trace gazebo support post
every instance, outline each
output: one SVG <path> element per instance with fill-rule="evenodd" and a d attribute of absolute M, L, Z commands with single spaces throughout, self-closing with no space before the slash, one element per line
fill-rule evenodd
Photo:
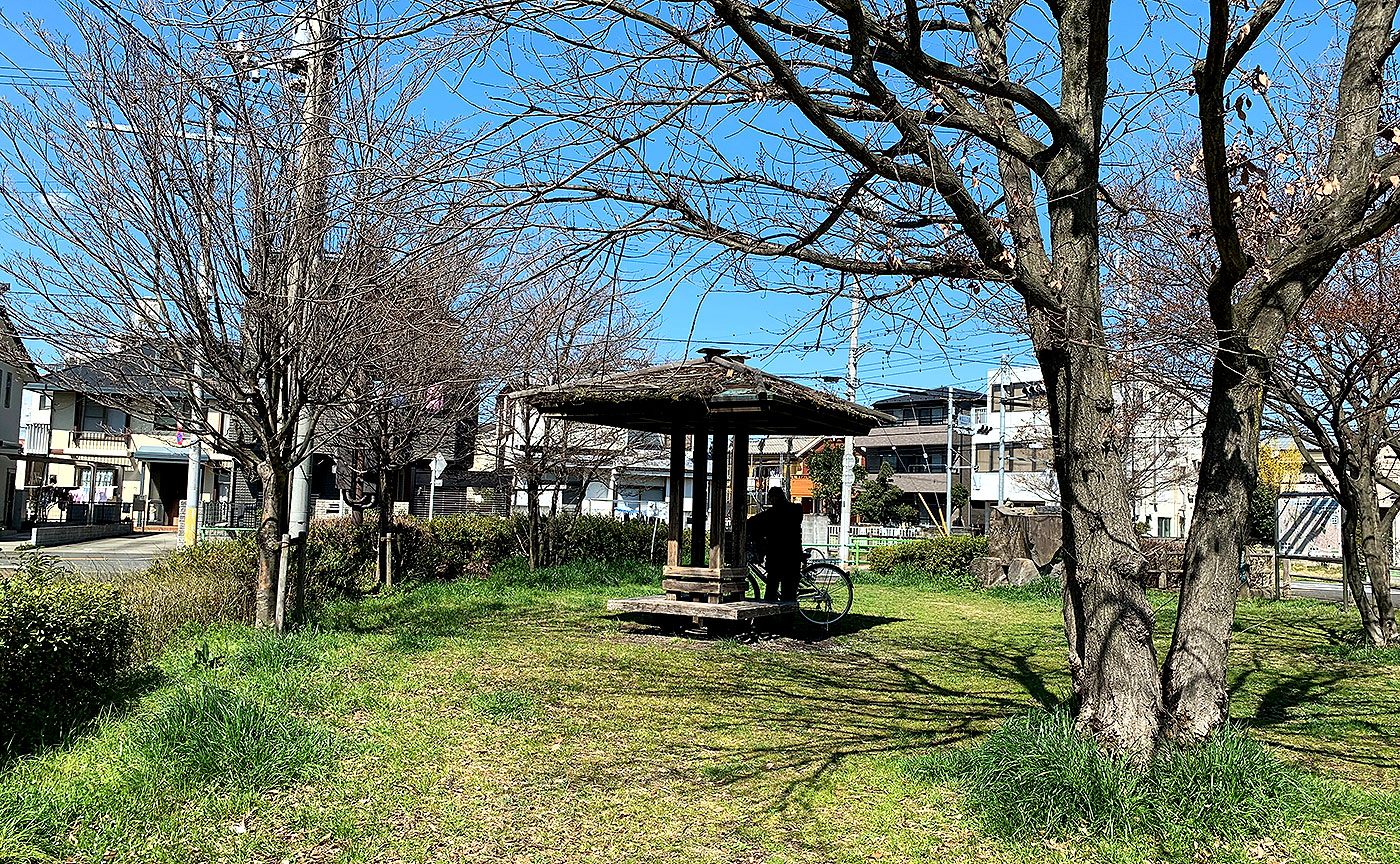
<path fill-rule="evenodd" d="M 693 435 L 694 444 L 692 476 L 692 514 L 691 523 L 692 531 L 689 566 L 693 568 L 701 568 L 705 566 L 707 500 L 708 485 L 707 480 L 708 469 L 707 434 L 703 426 L 698 426 Z"/>
<path fill-rule="evenodd" d="M 733 457 L 731 487 L 731 525 L 729 549 L 729 564 L 734 567 L 747 569 L 746 526 L 748 510 L 749 460 L 749 437 L 746 430 L 735 428 L 733 438 Z"/>
<path fill-rule="evenodd" d="M 725 540 L 726 485 L 728 480 L 726 466 L 728 452 L 726 428 L 719 427 L 714 430 L 711 452 L 713 467 L 711 474 L 710 509 L 710 534 L 708 563 L 717 580 L 723 579 Z"/>
<path fill-rule="evenodd" d="M 667 566 L 672 568 L 680 566 L 680 550 L 683 537 L 684 519 L 685 463 L 685 433 L 679 425 L 674 425 L 670 435 L 670 461 L 668 477 L 670 492 L 668 519 Z"/>

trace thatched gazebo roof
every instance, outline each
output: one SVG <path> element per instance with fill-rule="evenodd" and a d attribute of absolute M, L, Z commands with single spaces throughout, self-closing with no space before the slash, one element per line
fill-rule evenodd
<path fill-rule="evenodd" d="M 547 415 L 614 427 L 668 433 L 677 428 L 691 429 L 699 425 L 728 425 L 754 435 L 866 435 L 872 428 L 897 422 L 892 416 L 747 365 L 742 357 L 726 357 L 720 349 L 705 349 L 699 358 L 623 372 L 608 376 L 519 391 L 509 395 Z"/>

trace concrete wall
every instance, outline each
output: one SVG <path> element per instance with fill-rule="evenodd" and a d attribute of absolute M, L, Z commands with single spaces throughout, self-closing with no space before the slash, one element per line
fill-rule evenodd
<path fill-rule="evenodd" d="M 36 548 L 49 547 L 95 539 L 132 534 L 132 525 L 128 522 L 100 525 L 62 525 L 33 527 L 31 535 L 31 544 Z"/>

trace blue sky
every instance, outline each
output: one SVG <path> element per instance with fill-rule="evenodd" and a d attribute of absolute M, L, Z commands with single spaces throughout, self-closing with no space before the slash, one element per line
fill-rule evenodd
<path fill-rule="evenodd" d="M 795 324 L 815 312 L 820 304 L 814 298 L 742 289 L 694 276 L 647 285 L 637 296 L 640 303 L 653 317 L 647 343 L 658 358 L 673 359 L 702 346 L 717 345 L 752 355 L 755 362 L 776 373 L 803 376 L 806 383 L 817 383 L 818 376 L 844 376 L 846 363 L 846 336 L 844 328 L 849 301 L 836 300 L 834 327 L 795 329 Z M 890 320 L 872 316 L 862 324 L 862 343 L 869 345 L 860 362 L 861 400 L 869 401 L 891 393 L 890 386 L 933 387 L 948 383 L 972 385 L 985 380 L 987 368 L 995 366 L 1005 352 L 1017 366 L 1033 363 L 1025 341 L 993 330 L 973 319 L 960 324 L 948 334 L 917 334 L 908 327 L 895 327 Z M 0 30 L 0 98 L 13 94 L 14 85 L 33 77 L 42 78 L 49 65 L 9 30 Z M 30 14 L 58 32 L 65 31 L 62 15 L 51 3 L 40 1 L 0 7 L 9 18 Z M 461 100 L 446 98 L 426 105 L 428 116 L 444 122 L 470 108 Z M 797 280 L 792 264 L 778 261 L 761 264 L 757 269 L 771 273 L 775 283 Z M 15 248 L 8 225 L 1 224 L 3 248 Z M 651 274 L 639 269 L 630 275 L 645 284 Z M 491 81 L 466 81 L 467 87 L 489 88 Z M 935 310 L 959 319 L 956 308 Z"/>

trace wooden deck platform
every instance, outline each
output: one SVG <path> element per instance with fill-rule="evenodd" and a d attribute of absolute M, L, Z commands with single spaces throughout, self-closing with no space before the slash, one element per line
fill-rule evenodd
<path fill-rule="evenodd" d="M 764 617 L 790 614 L 796 611 L 798 603 L 792 602 L 772 602 L 757 600 L 741 600 L 722 603 L 710 603 L 674 600 L 664 595 L 608 600 L 607 607 L 610 611 L 635 612 L 685 616 L 695 618 L 746 621 Z"/>

